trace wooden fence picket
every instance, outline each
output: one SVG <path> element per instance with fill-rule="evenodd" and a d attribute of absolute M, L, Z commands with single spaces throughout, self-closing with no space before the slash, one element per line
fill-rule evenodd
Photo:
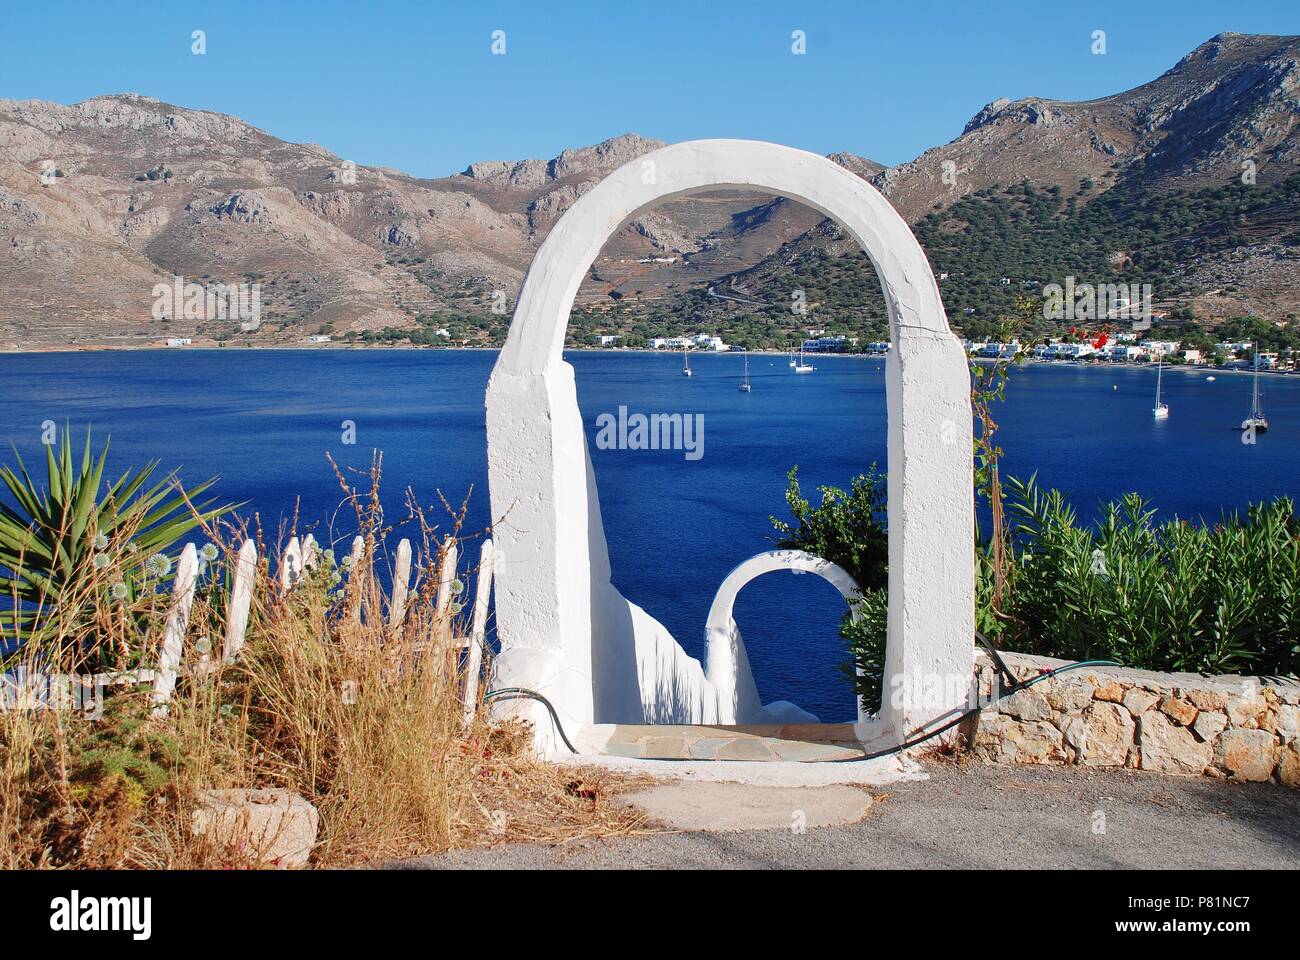
<path fill-rule="evenodd" d="M 412 549 L 409 540 L 404 538 L 400 542 L 397 548 L 394 569 L 390 609 L 390 625 L 394 628 L 400 627 L 405 615 L 409 589 Z"/>
<path fill-rule="evenodd" d="M 472 614 L 462 698 L 464 722 L 468 724 L 472 720 L 477 707 L 479 681 L 485 642 L 486 624 L 496 561 L 494 544 L 490 539 L 485 541 L 481 549 L 477 577 L 475 600 Z"/>
<path fill-rule="evenodd" d="M 227 610 L 227 619 L 222 656 L 222 663 L 233 663 L 244 644 L 256 573 L 257 559 L 256 544 L 249 538 L 241 547 L 236 562 L 236 571 Z"/>
<path fill-rule="evenodd" d="M 313 535 L 309 533 L 304 538 L 301 545 L 301 575 L 305 575 L 306 571 L 313 569 L 317 566 L 319 559 L 319 548 Z"/>
<path fill-rule="evenodd" d="M 365 546 L 365 539 L 359 535 L 354 538 L 347 562 L 347 570 L 350 587 L 353 574 L 358 569 L 363 557 Z M 352 612 L 353 621 L 359 623 L 361 619 L 361 598 L 358 586 L 355 592 L 355 606 Z"/>
<path fill-rule="evenodd" d="M 298 583 L 302 575 L 302 550 L 299 540 L 295 535 L 289 542 L 281 558 L 279 577 L 279 581 L 282 592 L 287 593 Z"/>
<path fill-rule="evenodd" d="M 165 714 L 175 685 L 180 666 L 184 638 L 187 630 L 198 573 L 197 551 L 193 543 L 188 543 L 183 550 L 177 564 L 173 592 L 173 602 L 167 618 L 152 695 L 155 715 Z"/>
<path fill-rule="evenodd" d="M 435 606 L 435 620 L 440 642 L 449 643 L 454 649 L 464 645 L 457 644 L 452 636 L 451 621 L 449 611 L 453 583 L 456 579 L 456 570 L 458 554 L 456 541 L 449 537 L 445 539 L 439 574 L 439 582 Z"/>

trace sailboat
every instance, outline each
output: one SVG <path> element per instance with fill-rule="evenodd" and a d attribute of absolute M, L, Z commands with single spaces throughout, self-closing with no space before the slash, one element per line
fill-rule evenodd
<path fill-rule="evenodd" d="M 745 351 L 744 358 L 744 378 L 737 388 L 742 392 L 751 392 L 752 388 L 748 374 L 748 351 Z"/>
<path fill-rule="evenodd" d="M 1254 371 L 1252 395 L 1252 405 L 1249 417 L 1242 422 L 1240 430 L 1253 430 L 1254 434 L 1265 433 L 1268 429 L 1268 422 L 1263 413 L 1260 400 L 1259 379 L 1259 360 L 1258 345 L 1257 342 L 1254 346 Z"/>
<path fill-rule="evenodd" d="M 788 366 L 792 368 L 796 367 L 796 362 L 794 356 L 793 348 L 791 348 L 790 351 Z"/>
<path fill-rule="evenodd" d="M 798 363 L 793 365 L 794 372 L 800 374 L 809 373 L 815 370 L 814 366 L 806 364 L 804 360 L 804 349 L 801 343 L 800 353 Z"/>
<path fill-rule="evenodd" d="M 689 377 L 693 375 L 692 371 L 689 365 L 689 357 L 687 347 L 683 346 L 684 367 L 682 372 L 684 376 Z"/>
<path fill-rule="evenodd" d="M 1169 407 L 1161 401 L 1162 372 L 1163 366 L 1162 359 L 1158 363 L 1158 368 L 1157 383 L 1155 405 L 1152 412 L 1155 419 L 1163 419 L 1169 417 Z"/>

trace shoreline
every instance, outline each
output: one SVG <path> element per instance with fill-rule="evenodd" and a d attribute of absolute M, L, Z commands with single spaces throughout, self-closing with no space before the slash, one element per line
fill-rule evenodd
<path fill-rule="evenodd" d="M 351 344 L 340 341 L 328 344 L 284 344 L 212 346 L 202 345 L 171 347 L 161 345 L 135 346 L 100 345 L 92 346 L 55 346 L 48 348 L 25 348 L 0 350 L 0 358 L 11 356 L 39 356 L 56 354 L 109 353 L 213 353 L 231 351 L 254 351 L 313 352 L 327 350 L 462 353 L 499 353 L 502 347 L 389 345 L 369 344 Z M 1071 367 L 1089 370 L 1155 369 L 1158 365 L 1150 362 L 1138 363 L 1084 362 L 1027 358 L 1022 366 Z M 562 353 L 674 355 L 680 351 L 643 348 L 574 347 L 565 346 Z M 1171 372 L 1189 373 L 1254 375 L 1253 369 L 1175 364 L 1169 364 L 1164 367 Z M 818 352 L 810 356 L 820 359 L 884 361 L 889 354 Z M 745 351 L 692 351 L 692 356 L 724 356 L 741 355 Z M 1261 376 L 1291 377 L 1300 376 L 1300 371 L 1259 370 Z M 749 350 L 750 355 L 788 357 L 789 350 Z M 1008 362 L 990 358 L 972 357 L 971 362 L 982 364 Z"/>

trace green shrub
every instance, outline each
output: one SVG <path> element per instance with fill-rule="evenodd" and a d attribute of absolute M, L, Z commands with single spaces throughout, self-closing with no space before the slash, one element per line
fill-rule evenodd
<path fill-rule="evenodd" d="M 1156 524 L 1152 508 L 1135 493 L 1107 504 L 1094 528 L 1083 528 L 1059 491 L 1041 492 L 1032 477 L 1029 481 L 1007 480 L 1012 543 L 1011 621 L 1003 635 L 1005 645 L 1020 651 L 1070 659 L 1111 658 L 1142 669 L 1212 673 L 1250 672 L 1290 676 L 1300 670 L 1300 525 L 1290 498 L 1249 506 L 1244 517 L 1234 512 L 1213 525 L 1176 519 Z"/>
<path fill-rule="evenodd" d="M 1005 489 L 1009 528 L 1007 593 L 1001 613 L 994 611 L 991 546 L 976 542 L 976 627 L 1003 649 L 1070 660 L 1113 659 L 1138 669 L 1216 674 L 1241 672 L 1292 676 L 1300 672 L 1300 521 L 1289 498 L 1249 506 L 1243 515 L 1232 513 L 1213 524 L 1175 519 L 1158 523 L 1148 502 L 1133 492 L 1105 505 L 1096 524 L 1085 527 L 1060 491 L 1039 489 L 1033 476 L 1027 482 L 1007 477 Z M 887 627 L 887 556 L 884 480 L 874 467 L 853 480 L 849 493 L 824 486 L 820 505 L 814 507 L 801 497 L 795 469 L 788 474 L 787 498 L 795 523 L 773 519 L 781 548 L 805 550 L 845 567 L 864 589 L 839 629 L 852 659 L 845 672 L 864 671 L 852 681 L 867 710 L 875 710 L 880 702 Z"/>

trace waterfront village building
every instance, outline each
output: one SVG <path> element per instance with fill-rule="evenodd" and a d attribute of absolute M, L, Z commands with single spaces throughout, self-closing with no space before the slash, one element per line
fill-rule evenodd
<path fill-rule="evenodd" d="M 867 344 L 867 352 L 873 354 L 884 354 L 889 352 L 891 348 L 891 343 L 884 341 L 875 341 Z"/>
<path fill-rule="evenodd" d="M 1150 357 L 1164 356 L 1168 356 L 1179 352 L 1180 343 L 1176 341 L 1143 341 L 1140 345 L 1147 353 Z"/>
<path fill-rule="evenodd" d="M 307 343 L 326 343 L 331 342 L 331 335 L 326 335 L 319 334 L 315 335 L 312 335 L 307 338 Z"/>
<path fill-rule="evenodd" d="M 1248 350 L 1253 346 L 1250 342 L 1221 342 L 1216 344 L 1216 348 L 1225 355 L 1235 357 Z"/>
<path fill-rule="evenodd" d="M 995 358 L 1010 359 L 1022 352 L 1022 346 L 1018 340 L 1014 340 L 1008 343 L 989 342 L 982 345 L 978 352 L 981 357 L 988 358 Z"/>
<path fill-rule="evenodd" d="M 1145 356 L 1145 351 L 1142 347 L 1132 344 L 1115 344 L 1107 347 L 1104 352 L 1107 359 L 1112 362 L 1127 362 L 1139 359 Z"/>
<path fill-rule="evenodd" d="M 610 346 L 616 344 L 621 339 L 621 335 L 598 335 L 596 338 L 600 346 Z"/>
<path fill-rule="evenodd" d="M 1049 345 L 1046 355 L 1048 359 L 1065 359 L 1070 360 L 1081 359 L 1099 352 L 1091 343 L 1076 343 L 1056 342 Z"/>
<path fill-rule="evenodd" d="M 1023 346 L 1017 338 L 1009 343 L 964 341 L 963 345 L 968 354 L 986 358 L 1001 358 L 1010 359 L 1023 352 Z"/>
<path fill-rule="evenodd" d="M 693 337 L 649 338 L 647 342 L 647 348 L 652 350 L 665 349 L 705 349 L 717 352 L 726 352 L 729 348 L 720 337 L 703 334 L 698 334 Z"/>
<path fill-rule="evenodd" d="M 1189 349 L 1191 348 L 1180 351 L 1180 355 L 1182 356 L 1186 363 L 1190 364 L 1199 365 L 1205 362 L 1202 351 L 1198 349 Z"/>
<path fill-rule="evenodd" d="M 189 346 L 192 342 L 192 338 L 168 338 L 165 344 L 169 347 L 178 347 Z"/>
<path fill-rule="evenodd" d="M 814 339 L 805 339 L 802 343 L 803 350 L 807 352 L 842 352 L 857 345 L 857 338 L 842 336 L 821 336 Z"/>

